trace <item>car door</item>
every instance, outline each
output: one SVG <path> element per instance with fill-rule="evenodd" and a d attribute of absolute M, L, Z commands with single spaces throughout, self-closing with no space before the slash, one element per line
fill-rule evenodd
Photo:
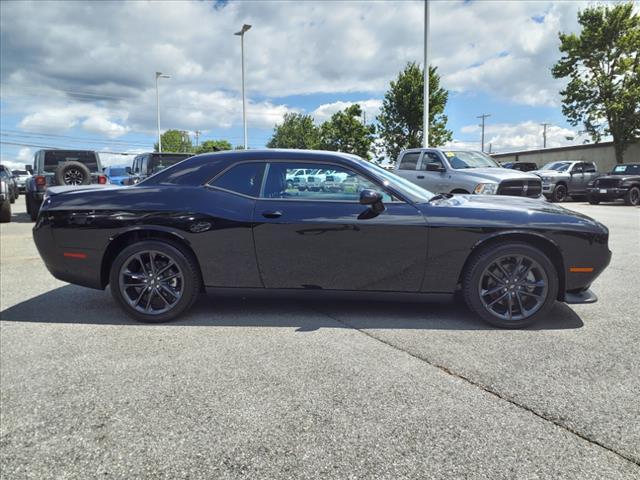
<path fill-rule="evenodd" d="M 387 291 L 418 291 L 425 271 L 427 247 L 427 231 L 425 218 L 416 207 L 390 194 L 379 184 L 364 174 L 339 165 L 290 161 L 268 163 L 260 199 L 256 203 L 254 215 L 254 237 L 257 259 L 264 285 L 268 288 Z M 309 168 L 319 172 L 332 171 L 334 180 L 338 175 L 345 178 L 338 186 L 302 191 L 286 188 L 286 174 L 298 168 Z M 370 207 L 359 204 L 359 194 L 364 189 L 374 189 L 383 193 L 384 211 L 376 216 Z"/>
<path fill-rule="evenodd" d="M 576 193 L 581 193 L 585 191 L 586 187 L 586 183 L 584 169 L 584 162 L 578 162 L 573 165 L 570 173 L 571 177 L 571 180 L 569 188 L 569 194 Z"/>
<path fill-rule="evenodd" d="M 426 177 L 423 172 L 418 169 L 420 163 L 420 159 L 422 155 L 422 151 L 407 151 L 402 154 L 400 158 L 398 167 L 395 171 L 395 173 L 420 186 L 428 190 L 432 191 L 429 185 L 430 178 Z"/>
<path fill-rule="evenodd" d="M 445 193 L 451 190 L 449 183 L 449 176 L 444 163 L 440 157 L 436 152 L 424 152 L 419 167 L 418 178 L 424 177 L 424 184 L 423 188 L 435 193 Z M 428 165 L 434 166 L 441 169 L 441 171 L 428 170 Z"/>
<path fill-rule="evenodd" d="M 585 162 L 584 165 L 585 185 L 584 183 L 583 189 L 586 193 L 586 189 L 590 182 L 597 178 L 598 174 L 596 166 L 593 162 Z"/>

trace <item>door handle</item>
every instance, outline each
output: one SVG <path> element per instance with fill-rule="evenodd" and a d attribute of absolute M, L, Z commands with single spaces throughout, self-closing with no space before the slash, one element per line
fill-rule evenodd
<path fill-rule="evenodd" d="M 423 179 L 425 178 L 424 175 L 419 175 L 418 174 L 417 179 Z"/>
<path fill-rule="evenodd" d="M 282 216 L 282 212 L 280 211 L 264 211 L 263 213 L 262 211 L 262 216 L 266 218 L 278 218 Z"/>

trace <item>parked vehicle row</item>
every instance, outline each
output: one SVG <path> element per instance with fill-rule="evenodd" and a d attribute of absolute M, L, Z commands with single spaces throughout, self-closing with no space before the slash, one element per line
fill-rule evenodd
<path fill-rule="evenodd" d="M 18 184 L 16 179 L 11 170 L 10 170 L 5 166 L 0 164 L 0 177 L 6 182 L 9 202 L 12 204 L 16 202 L 15 201 L 19 196 L 20 192 Z"/>
<path fill-rule="evenodd" d="M 597 299 L 588 287 L 610 262 L 607 227 L 584 216 L 535 199 L 488 195 L 450 195 L 431 192 L 354 156 L 332 152 L 281 150 L 249 150 L 198 155 L 127 188 L 111 186 L 49 187 L 33 233 L 36 245 L 49 271 L 60 280 L 103 290 L 108 284 L 115 300 L 130 316 L 143 321 L 167 321 L 187 311 L 204 287 L 219 292 L 278 292 L 283 295 L 309 294 L 318 295 L 369 293 L 377 296 L 406 294 L 422 297 L 460 292 L 471 310 L 493 325 L 515 328 L 527 325 L 544 315 L 556 300 L 572 303 L 591 303 Z M 287 177 L 300 169 L 344 174 L 355 189 L 304 191 L 288 189 Z"/>

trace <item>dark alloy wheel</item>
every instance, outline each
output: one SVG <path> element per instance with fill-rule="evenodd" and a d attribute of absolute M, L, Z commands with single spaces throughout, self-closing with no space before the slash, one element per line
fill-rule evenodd
<path fill-rule="evenodd" d="M 134 244 L 123 250 L 113 263 L 110 278 L 110 285 L 113 296 L 129 315 L 138 320 L 148 322 L 163 322 L 175 318 L 191 306 L 195 300 L 200 289 L 200 280 L 199 271 L 192 257 L 175 246 L 159 241 L 150 240 Z"/>
<path fill-rule="evenodd" d="M 505 328 L 518 328 L 529 325 L 537 320 L 556 301 L 558 285 L 557 273 L 547 257 L 537 249 L 525 243 L 504 243 L 485 250 L 475 257 L 465 273 L 463 284 L 463 292 L 466 302 L 471 309 L 492 325 Z"/>
<path fill-rule="evenodd" d="M 640 205 L 640 188 L 634 186 L 628 190 L 624 198 L 626 206 L 627 205 L 637 206 Z"/>
<path fill-rule="evenodd" d="M 553 202 L 556 202 L 560 203 L 565 201 L 567 197 L 567 187 L 562 184 L 558 184 L 554 189 L 551 198 Z"/>

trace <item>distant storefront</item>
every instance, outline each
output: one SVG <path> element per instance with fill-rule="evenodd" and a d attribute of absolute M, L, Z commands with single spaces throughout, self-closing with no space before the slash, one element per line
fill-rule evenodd
<path fill-rule="evenodd" d="M 565 160 L 575 160 L 595 162 L 600 171 L 608 171 L 616 164 L 614 148 L 612 142 L 603 142 L 596 144 L 590 144 L 522 151 L 492 154 L 492 157 L 501 163 L 519 161 L 534 162 L 541 166 L 549 162 Z M 624 153 L 624 163 L 640 162 L 640 142 L 636 142 L 628 146 Z"/>

